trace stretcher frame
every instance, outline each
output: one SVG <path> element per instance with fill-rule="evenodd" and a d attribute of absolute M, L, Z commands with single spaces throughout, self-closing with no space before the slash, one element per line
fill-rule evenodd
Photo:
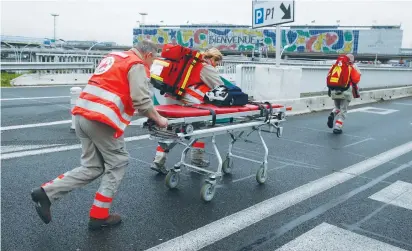
<path fill-rule="evenodd" d="M 267 178 L 268 152 L 267 146 L 261 132 L 262 126 L 268 126 L 271 133 L 275 132 L 278 138 L 282 137 L 283 129 L 281 125 L 286 119 L 286 107 L 229 113 L 204 116 L 179 118 L 169 118 L 169 125 L 175 128 L 166 130 L 157 128 L 154 124 L 145 123 L 144 127 L 148 127 L 150 134 L 149 139 L 158 141 L 159 145 L 167 152 L 172 149 L 175 145 L 180 144 L 185 146 L 181 155 L 180 161 L 173 166 L 168 172 L 165 179 L 165 184 L 169 189 L 173 189 L 178 186 L 180 179 L 179 173 L 181 172 L 182 167 L 199 172 L 199 173 L 209 175 L 200 191 L 201 199 L 205 201 L 211 201 L 215 195 L 218 179 L 222 179 L 224 175 L 232 172 L 233 163 L 232 159 L 236 158 L 260 164 L 256 174 L 256 179 L 259 184 L 264 184 Z M 218 166 L 216 171 L 208 170 L 202 167 L 196 166 L 186 162 L 187 153 L 198 140 L 205 138 L 211 138 L 213 149 L 218 162 Z M 256 130 L 264 150 L 264 155 L 263 160 L 257 160 L 237 155 L 232 153 L 233 147 L 236 142 L 240 140 L 247 142 L 252 142 L 246 139 Z M 223 161 L 216 144 L 216 136 L 225 134 L 229 134 L 231 138 L 225 160 Z M 232 119 L 228 124 L 214 124 L 210 126 L 211 120 Z M 204 125 L 196 126 L 196 122 Z M 180 127 L 177 133 L 176 126 Z"/>

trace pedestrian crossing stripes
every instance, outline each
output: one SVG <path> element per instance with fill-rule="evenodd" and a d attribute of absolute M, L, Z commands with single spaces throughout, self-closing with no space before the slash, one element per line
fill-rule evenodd
<path fill-rule="evenodd" d="M 396 181 L 396 182 L 392 184 L 378 192 L 369 197 L 371 199 L 389 204 L 407 209 L 412 210 L 412 184 L 407 182 L 400 181 Z"/>
<path fill-rule="evenodd" d="M 314 251 L 326 251 L 330 250 L 353 251 L 374 251 L 378 250 L 393 251 L 403 251 L 405 250 L 375 239 L 364 236 L 335 226 L 324 222 L 288 243 L 275 250 L 278 251 L 305 251 L 309 250 Z"/>

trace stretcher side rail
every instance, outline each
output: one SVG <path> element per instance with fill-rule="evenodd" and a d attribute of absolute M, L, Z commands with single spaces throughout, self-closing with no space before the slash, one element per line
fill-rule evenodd
<path fill-rule="evenodd" d="M 151 122 L 145 123 L 144 127 L 148 127 L 151 140 L 157 140 L 162 147 L 167 151 L 171 150 L 176 144 L 181 144 L 185 145 L 181 155 L 180 161 L 173 166 L 168 172 L 165 179 L 166 186 L 171 189 L 175 188 L 179 185 L 180 178 L 179 174 L 183 167 L 208 175 L 208 177 L 201 189 L 201 198 L 205 201 L 210 201 L 214 197 L 218 180 L 223 178 L 224 174 L 231 173 L 233 168 L 233 159 L 236 158 L 249 161 L 260 164 L 259 168 L 256 173 L 256 179 L 259 184 L 263 184 L 267 178 L 268 150 L 267 146 L 261 132 L 263 126 L 268 126 L 271 133 L 276 132 L 277 136 L 281 137 L 283 133 L 283 127 L 280 125 L 286 120 L 285 107 L 280 108 L 273 108 L 270 113 L 262 113 L 262 110 L 245 111 L 239 112 L 220 114 L 216 114 L 216 119 L 231 119 L 226 123 L 220 123 L 210 126 L 211 116 L 188 117 L 182 118 L 169 118 L 169 127 L 166 129 L 161 129 Z M 213 171 L 208 169 L 190 164 L 186 162 L 187 153 L 197 141 L 206 138 L 211 138 L 213 149 L 218 162 L 217 170 Z M 242 140 L 246 141 L 253 132 L 257 132 L 264 150 L 264 155 L 263 160 L 256 160 L 236 155 L 232 153 L 233 147 L 236 142 Z M 223 161 L 216 144 L 216 136 L 227 134 L 231 137 L 229 144 L 228 151 Z"/>
<path fill-rule="evenodd" d="M 208 121 L 212 120 L 212 115 L 208 115 L 208 116 L 185 117 L 186 118 L 173 118 L 169 119 L 169 124 L 172 125 L 172 124 L 185 123 L 189 124 L 190 123 Z M 228 119 L 236 117 L 236 118 L 240 117 L 255 116 L 260 114 L 262 112 L 259 110 L 256 110 L 252 111 L 248 111 L 231 113 L 219 114 L 216 115 L 216 119 Z M 273 113 L 275 114 L 284 113 L 286 112 L 286 108 L 282 107 L 283 108 L 273 108 Z"/>

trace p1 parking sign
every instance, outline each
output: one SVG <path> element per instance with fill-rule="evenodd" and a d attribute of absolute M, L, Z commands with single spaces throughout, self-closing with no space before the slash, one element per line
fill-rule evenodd
<path fill-rule="evenodd" d="M 263 15 L 264 9 L 265 8 L 254 9 L 255 14 L 254 18 L 254 22 L 255 26 L 257 24 L 262 24 L 264 21 Z"/>
<path fill-rule="evenodd" d="M 253 0 L 252 5 L 253 10 L 252 19 L 253 19 L 252 24 L 252 28 L 258 28 L 268 26 L 278 25 L 281 24 L 294 22 L 294 0 L 274 1 L 257 1 Z"/>

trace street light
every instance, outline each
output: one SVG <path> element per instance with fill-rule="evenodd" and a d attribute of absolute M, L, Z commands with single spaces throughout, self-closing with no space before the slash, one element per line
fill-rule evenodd
<path fill-rule="evenodd" d="M 56 43 L 56 17 L 60 15 L 58 14 L 52 13 L 51 15 L 53 16 L 54 20 L 54 40 Z"/>
<path fill-rule="evenodd" d="M 144 25 L 145 23 L 145 17 L 149 14 L 145 12 L 141 12 L 138 14 L 140 14 L 142 19 L 141 24 Z"/>
<path fill-rule="evenodd" d="M 11 45 L 8 43 L 4 41 L 1 42 L 7 45 L 12 48 L 15 54 L 15 59 L 17 63 L 18 61 L 18 57 L 19 59 L 18 52 L 18 51 L 16 47 Z"/>
<path fill-rule="evenodd" d="M 280 58 L 281 58 L 284 51 L 290 47 L 292 46 L 289 44 L 285 46 L 284 45 L 282 52 L 281 50 Z"/>
<path fill-rule="evenodd" d="M 23 47 L 20 51 L 19 60 L 19 62 L 21 62 L 22 56 L 22 54 L 24 50 L 27 46 L 31 45 L 34 43 L 29 43 Z"/>
<path fill-rule="evenodd" d="M 89 48 L 86 55 L 85 62 L 87 62 L 88 56 L 88 55 L 90 51 L 95 45 L 103 43 L 104 42 L 98 42 L 94 44 L 90 47 Z"/>

